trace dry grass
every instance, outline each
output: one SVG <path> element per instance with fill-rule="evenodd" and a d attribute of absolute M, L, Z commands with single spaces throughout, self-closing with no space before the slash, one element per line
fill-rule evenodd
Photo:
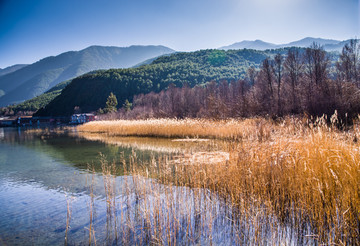
<path fill-rule="evenodd" d="M 209 188 L 230 199 L 232 204 L 242 209 L 247 209 L 247 205 L 255 203 L 259 206 L 264 206 L 281 220 L 285 225 L 289 225 L 299 231 L 302 236 L 309 226 L 312 232 L 320 242 L 330 243 L 355 242 L 359 238 L 360 218 L 360 166 L 360 154 L 357 146 L 340 142 L 331 135 L 320 131 L 300 141 L 290 141 L 286 139 L 279 139 L 270 143 L 242 143 L 235 147 L 234 151 L 230 152 L 230 160 L 227 165 L 221 164 L 206 167 L 205 165 L 177 166 L 177 184 L 194 187 Z M 163 176 L 165 180 L 172 176 L 168 175 Z"/>
<path fill-rule="evenodd" d="M 225 214 L 234 221 L 235 236 L 240 243 L 250 243 L 261 244 L 261 240 L 265 235 L 272 242 L 278 243 L 295 237 L 297 243 L 315 242 L 330 244 L 359 244 L 360 232 L 360 152 L 357 140 L 360 131 L 356 123 L 351 131 L 338 131 L 334 125 L 338 123 L 335 116 L 330 126 L 324 123 L 326 119 L 319 119 L 311 124 L 305 120 L 289 118 L 277 123 L 263 119 L 219 122 L 196 120 L 162 120 L 95 122 L 78 127 L 80 131 L 101 132 L 111 135 L 136 136 L 188 137 L 237 139 L 228 143 L 228 155 L 224 160 L 207 165 L 214 156 L 202 154 L 202 158 L 169 159 L 165 157 L 154 159 L 147 165 L 138 165 L 135 157 L 127 174 L 132 175 L 136 194 L 146 200 L 144 196 L 149 195 L 155 197 L 155 203 L 143 210 L 143 216 L 148 216 L 149 236 L 152 243 L 169 244 L 176 244 L 178 237 L 184 233 L 189 240 L 199 234 L 186 227 L 192 223 L 178 223 L 180 218 L 173 211 L 175 205 L 171 201 L 179 202 L 172 192 L 165 193 L 167 203 L 158 205 L 158 213 L 163 213 L 164 206 L 167 214 L 159 214 L 153 218 L 157 196 L 147 191 L 146 182 L 136 178 L 141 176 L 154 178 L 163 184 L 189 187 L 194 189 L 209 190 L 224 201 L 225 207 L 231 208 L 231 215 Z M 192 215 L 186 218 L 191 221 L 195 218 L 203 220 L 207 227 L 200 227 L 211 242 L 213 218 L 202 209 L 195 213 L 191 212 L 195 207 L 189 207 L 187 211 Z M 203 192 L 191 194 L 194 204 L 208 201 Z M 162 218 L 169 223 L 165 232 L 160 230 L 165 228 L 156 224 Z M 242 221 L 252 225 L 244 225 Z M 211 203 L 209 207 L 217 206 Z"/>
<path fill-rule="evenodd" d="M 66 221 L 65 236 L 64 245 L 67 246 L 68 244 L 68 234 L 70 226 L 71 217 L 72 213 L 72 205 L 71 207 L 72 203 L 73 197 L 66 195 L 67 211 Z"/>
<path fill-rule="evenodd" d="M 101 163 L 103 178 L 105 192 L 106 202 L 106 223 L 107 231 L 106 240 L 109 245 L 114 241 L 117 243 L 118 238 L 117 231 L 117 222 L 116 199 L 116 167 L 115 162 L 109 164 L 105 157 L 106 156 L 101 155 Z"/>
<path fill-rule="evenodd" d="M 240 121 L 236 120 L 216 121 L 201 119 L 187 119 L 183 120 L 169 119 L 130 120 L 102 121 L 96 121 L 87 123 L 77 127 L 78 131 L 82 132 L 99 133 L 104 133 L 110 136 L 128 136 L 151 137 L 182 138 L 206 138 L 229 139 L 238 139 L 247 138 L 255 133 L 263 134 L 261 131 L 269 126 L 269 121 L 260 118 L 258 119 L 251 119 Z"/>
<path fill-rule="evenodd" d="M 95 175 L 95 170 L 94 166 L 88 165 L 88 169 L 91 173 L 91 182 L 89 182 L 89 192 L 90 200 L 88 204 L 89 216 L 89 227 L 84 229 L 87 229 L 89 234 L 88 235 L 88 244 L 90 245 L 94 244 L 96 246 L 96 239 L 94 226 L 93 226 L 95 218 L 95 197 L 94 193 Z"/>

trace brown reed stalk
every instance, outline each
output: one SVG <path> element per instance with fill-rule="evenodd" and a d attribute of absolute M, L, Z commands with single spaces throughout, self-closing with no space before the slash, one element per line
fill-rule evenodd
<path fill-rule="evenodd" d="M 268 240 L 275 244 L 290 238 L 296 244 L 340 244 L 358 245 L 360 223 L 360 158 L 359 143 L 355 140 L 360 131 L 356 122 L 352 129 L 345 131 L 339 131 L 336 125 L 340 124 L 334 115 L 330 120 L 331 124 L 324 118 L 306 120 L 302 119 L 288 118 L 278 122 L 262 119 L 252 119 L 241 121 L 215 122 L 200 121 L 172 121 L 130 122 L 126 121 L 107 123 L 98 128 L 89 130 L 101 131 L 116 135 L 120 129 L 125 136 L 135 134 L 151 136 L 188 137 L 201 136 L 231 139 L 226 150 L 229 157 L 226 161 L 212 163 L 213 155 L 203 155 L 204 159 L 194 158 L 198 153 L 192 152 L 178 161 L 170 157 L 154 157 L 147 163 L 141 162 L 133 151 L 129 163 L 122 162 L 125 175 L 131 175 L 133 187 L 125 178 L 125 196 L 133 194 L 137 205 L 133 209 L 129 199 L 126 202 L 127 209 L 122 227 L 123 242 L 144 242 L 136 236 L 136 227 L 129 211 L 136 212 L 138 216 L 143 216 L 143 223 L 148 229 L 150 244 L 175 244 L 179 242 L 178 235 L 189 244 L 199 242 L 200 238 L 206 236 L 211 244 L 217 221 L 215 215 L 216 202 L 223 201 L 222 206 L 227 207 L 228 211 L 225 216 L 234 226 L 234 236 L 239 244 L 263 244 Z M 193 193 L 185 191 L 173 201 L 174 187 L 188 187 Z M 142 177 L 152 178 L 151 189 Z M 211 195 L 203 195 L 204 190 L 209 191 Z M 182 208 L 177 210 L 177 204 L 183 204 Z M 291 228 L 290 232 L 285 228 Z"/>
<path fill-rule="evenodd" d="M 91 173 L 91 182 L 89 185 L 90 196 L 89 209 L 89 228 L 87 228 L 89 232 L 89 236 L 88 241 L 89 246 L 93 243 L 96 245 L 96 242 L 95 231 L 93 227 L 94 216 L 95 212 L 95 197 L 94 193 L 95 177 L 95 169 L 94 165 L 90 165 L 89 163 L 88 167 L 88 171 L 92 172 Z"/>
<path fill-rule="evenodd" d="M 72 201 L 72 197 L 69 198 L 66 194 L 67 211 L 66 224 L 65 234 L 65 238 L 64 245 L 67 246 L 68 244 L 68 231 L 70 227 L 70 223 L 72 211 L 71 209 L 72 207 L 71 205 Z"/>
<path fill-rule="evenodd" d="M 118 230 L 117 226 L 117 222 L 116 199 L 116 176 L 115 176 L 117 171 L 115 161 L 112 162 L 112 164 L 109 164 L 104 155 L 100 153 L 100 159 L 103 177 L 104 186 L 106 199 L 107 215 L 107 238 L 109 242 L 113 240 L 111 235 L 113 231 L 115 242 L 117 242 L 118 238 L 117 230 Z M 111 225 L 114 224 L 114 227 Z"/>

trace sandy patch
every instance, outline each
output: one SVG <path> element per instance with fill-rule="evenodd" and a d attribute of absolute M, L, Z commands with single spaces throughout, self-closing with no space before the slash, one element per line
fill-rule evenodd
<path fill-rule="evenodd" d="M 190 165 L 197 164 L 225 164 L 228 160 L 229 162 L 229 152 L 216 151 L 214 152 L 198 152 L 191 154 L 186 154 L 182 156 L 178 156 L 171 160 L 171 163 L 174 164 Z"/>

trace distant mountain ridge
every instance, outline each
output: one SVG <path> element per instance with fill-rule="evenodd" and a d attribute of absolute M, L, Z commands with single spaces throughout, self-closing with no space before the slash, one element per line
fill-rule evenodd
<path fill-rule="evenodd" d="M 47 57 L 35 63 L 22 67 L 14 72 L 8 73 L 0 77 L 0 102 L 0 106 L 4 106 L 15 103 L 18 103 L 36 96 L 48 90 L 59 83 L 76 77 L 94 70 L 114 68 L 128 68 L 140 63 L 148 59 L 175 52 L 175 51 L 164 46 L 155 46 L 151 45 L 149 46 L 111 47 L 101 46 L 91 46 L 85 49 L 78 51 L 69 51 L 56 56 Z"/>
<path fill-rule="evenodd" d="M 245 41 L 238 42 L 228 46 L 221 47 L 220 49 L 226 49 L 224 50 L 235 49 L 245 49 L 243 48 L 249 49 L 260 50 L 273 49 L 277 48 L 275 44 L 268 43 L 261 40 L 250 41 L 248 40 L 243 40 Z"/>
<path fill-rule="evenodd" d="M 261 40 L 249 41 L 247 40 L 235 43 L 231 45 L 220 47 L 219 49 L 227 50 L 232 49 L 253 49 L 260 50 L 275 49 L 289 47 L 301 47 L 305 48 L 311 46 L 314 42 L 322 46 L 323 46 L 324 50 L 329 51 L 340 51 L 343 47 L 349 40 L 340 41 L 338 40 L 326 39 L 318 38 L 308 37 L 303 39 L 285 44 L 276 44 L 265 42 Z"/>
<path fill-rule="evenodd" d="M 28 65 L 29 64 L 15 64 L 17 65 L 13 65 L 2 69 L 0 67 L 0 76 L 6 75 L 6 74 L 14 72 L 17 70 L 18 70 Z"/>

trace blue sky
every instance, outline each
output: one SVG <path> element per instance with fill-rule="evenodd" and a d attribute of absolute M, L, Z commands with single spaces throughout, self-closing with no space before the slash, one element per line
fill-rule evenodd
<path fill-rule="evenodd" d="M 360 0 L 0 0 L 0 68 L 19 63 L 31 63 L 50 55 L 57 55 L 65 51 L 82 49 L 91 45 L 128 46 L 135 44 L 146 45 L 151 44 L 164 45 L 179 51 L 190 51 L 209 48 L 216 48 L 239 41 L 260 39 L 268 42 L 279 43 L 285 43 L 297 40 L 309 36 L 342 40 L 356 37 L 360 37 Z"/>

